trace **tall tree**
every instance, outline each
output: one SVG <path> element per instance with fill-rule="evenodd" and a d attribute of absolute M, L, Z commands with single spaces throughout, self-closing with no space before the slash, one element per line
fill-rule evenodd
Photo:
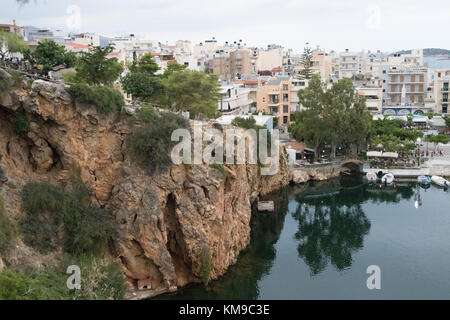
<path fill-rule="evenodd" d="M 302 77 L 306 79 L 311 79 L 312 74 L 313 60 L 313 55 L 312 50 L 308 43 L 307 43 L 305 47 L 304 46 L 304 51 L 302 55 L 302 60 L 301 62 L 302 66 L 302 70 L 299 72 Z"/>
<path fill-rule="evenodd" d="M 129 67 L 130 71 L 126 76 L 121 79 L 122 88 L 123 88 L 125 92 L 132 95 L 133 99 L 141 99 L 148 102 L 155 101 L 161 94 L 163 88 L 159 77 L 154 74 L 160 69 L 150 54 L 146 54 L 139 61 L 134 55 L 133 60 L 133 64 Z"/>
<path fill-rule="evenodd" d="M 28 58 L 31 62 L 36 64 L 42 67 L 42 71 L 46 73 L 54 67 L 59 65 L 63 65 L 66 67 L 71 67 L 75 65 L 76 59 L 74 53 L 66 51 L 64 46 L 56 44 L 54 41 L 45 39 L 45 40 L 40 41 L 35 50 L 31 55 L 31 57 L 29 53 L 25 53 L 25 58 Z"/>
<path fill-rule="evenodd" d="M 79 81 L 92 85 L 94 84 L 99 85 L 111 85 L 114 81 L 118 79 L 123 70 L 122 64 L 118 62 L 117 58 L 109 58 L 108 56 L 113 50 L 113 46 L 108 46 L 102 48 L 99 46 L 93 47 L 87 52 L 82 52 L 78 60 L 76 67 L 77 72 L 76 76 Z"/>
<path fill-rule="evenodd" d="M 152 53 L 147 53 L 139 59 L 136 59 L 134 55 L 133 58 L 133 63 L 129 68 L 131 72 L 143 72 L 154 75 L 160 68 L 153 58 L 151 54 Z"/>
<path fill-rule="evenodd" d="M 3 63 L 4 63 L 7 56 L 13 53 L 24 52 L 27 48 L 28 50 L 28 46 L 25 41 L 24 41 L 17 35 L 15 33 L 7 32 L 0 31 L 0 57 Z"/>
<path fill-rule="evenodd" d="M 317 159 L 321 146 L 328 141 L 328 124 L 325 120 L 326 114 L 326 110 L 327 96 L 326 91 L 318 75 L 313 75 L 309 83 L 308 89 L 299 90 L 298 94 L 300 103 L 305 109 L 295 115 L 295 124 L 289 128 L 294 137 L 298 140 L 314 146 L 315 152 L 315 158 Z"/>
<path fill-rule="evenodd" d="M 209 117 L 214 117 L 218 115 L 217 104 L 219 96 L 219 85 L 217 75 L 207 74 L 203 72 L 183 70 L 174 72 L 166 78 L 162 79 L 162 83 L 164 87 L 164 93 L 162 99 L 163 103 L 173 109 L 181 111 L 189 111 L 192 117 L 197 117 L 201 115 Z"/>
<path fill-rule="evenodd" d="M 295 123 L 290 129 L 294 136 L 298 140 L 303 140 L 307 143 L 313 145 L 315 149 L 316 159 L 320 153 L 320 148 L 326 144 L 331 145 L 332 151 L 331 155 L 334 159 L 337 144 L 344 143 L 357 146 L 366 141 L 369 137 L 371 124 L 371 116 L 366 107 L 365 99 L 357 94 L 354 89 L 351 81 L 347 80 L 341 80 L 334 84 L 330 89 L 326 90 L 323 85 L 318 74 L 314 74 L 310 80 L 308 88 L 299 91 L 298 95 L 300 102 L 304 108 L 301 112 L 294 117 Z"/>

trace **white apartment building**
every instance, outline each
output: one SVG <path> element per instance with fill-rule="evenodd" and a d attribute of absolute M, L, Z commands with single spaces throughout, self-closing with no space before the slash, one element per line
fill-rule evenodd
<path fill-rule="evenodd" d="M 389 67 L 399 67 L 404 65 L 408 65 L 423 66 L 423 49 L 416 49 L 411 51 L 411 53 L 407 54 L 394 54 L 388 57 L 387 60 Z"/>
<path fill-rule="evenodd" d="M 230 82 L 227 83 L 222 83 L 221 85 L 220 92 L 221 96 L 218 102 L 218 110 L 224 113 L 237 115 L 241 114 L 245 114 L 249 113 L 251 104 L 254 102 L 249 97 L 250 89 L 246 88 L 241 84 Z"/>
<path fill-rule="evenodd" d="M 270 47 L 266 50 L 254 50 L 254 54 L 256 51 L 257 58 L 255 61 L 255 72 L 266 70 L 273 70 L 271 69 L 282 67 L 283 65 L 284 49 L 281 47 L 276 47 L 274 48 Z"/>
<path fill-rule="evenodd" d="M 152 53 L 154 50 L 158 49 L 158 41 L 152 40 L 138 39 L 132 35 L 126 36 L 116 37 L 111 43 L 116 48 L 113 50 L 120 52 L 119 61 L 123 62 L 126 61 L 133 61 L 133 56 L 135 52 L 137 59 L 148 53 Z"/>
<path fill-rule="evenodd" d="M 296 79 L 292 79 L 290 89 L 291 87 L 291 93 L 290 98 L 291 96 L 290 105 L 290 113 L 294 112 L 301 111 L 302 107 L 299 101 L 298 94 L 299 90 L 307 88 L 309 80 L 305 79 L 300 79 L 302 80 Z"/>
<path fill-rule="evenodd" d="M 365 65 L 364 52 L 352 52 L 347 49 L 339 54 L 339 78 L 352 78 L 358 75 L 362 75 L 365 69 Z"/>
<path fill-rule="evenodd" d="M 418 114 L 425 113 L 431 111 L 425 104 L 425 99 L 427 98 L 428 84 L 428 68 L 414 65 L 404 65 L 399 67 L 397 66 L 390 67 L 389 69 L 383 69 L 382 73 L 383 101 L 383 109 L 381 113 L 391 115 L 404 115 L 413 113 Z"/>
<path fill-rule="evenodd" d="M 365 67 L 364 74 L 366 75 L 370 75 L 374 78 L 380 78 L 384 66 L 387 65 L 387 58 L 382 52 L 378 50 L 377 52 L 368 52 L 365 58 Z"/>
<path fill-rule="evenodd" d="M 73 36 L 72 39 L 71 43 L 73 43 L 85 46 L 100 46 L 100 35 L 93 33 L 81 33 Z"/>

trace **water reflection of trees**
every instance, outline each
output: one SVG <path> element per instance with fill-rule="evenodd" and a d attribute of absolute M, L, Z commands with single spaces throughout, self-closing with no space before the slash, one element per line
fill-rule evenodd
<path fill-rule="evenodd" d="M 326 199 L 318 198 L 308 199 L 303 199 L 297 210 L 293 213 L 293 217 L 298 221 L 298 230 L 294 237 L 299 241 L 298 250 L 299 255 L 309 267 L 312 275 L 316 275 L 325 269 L 329 262 L 339 270 L 342 270 L 351 266 L 352 262 L 352 254 L 363 247 L 364 236 L 368 235 L 371 225 L 359 204 L 344 206 L 337 203 L 334 195 L 333 197 Z"/>
<path fill-rule="evenodd" d="M 274 200 L 276 211 L 272 213 L 263 213 L 253 212 L 251 222 L 251 238 L 249 247 L 241 253 L 236 264 L 230 267 L 226 274 L 217 281 L 210 282 L 209 288 L 205 290 L 204 285 L 192 285 L 180 290 L 179 294 L 158 296 L 159 299 L 256 299 L 260 297 L 258 285 L 259 280 L 269 273 L 276 256 L 275 246 L 283 229 L 289 201 L 294 200 L 299 204 L 293 215 L 298 223 L 298 230 L 294 237 L 299 241 L 298 252 L 310 268 L 312 274 L 319 274 L 330 263 L 340 271 L 352 265 L 352 255 L 363 246 L 364 237 L 370 232 L 370 222 L 365 215 L 361 205 L 366 201 L 377 203 L 398 202 L 402 199 L 411 199 L 414 195 L 413 184 L 402 185 L 392 190 L 364 184 L 360 180 L 350 179 L 341 180 L 337 179 L 321 183 L 308 184 L 283 189 L 267 196 L 267 200 Z"/>
<path fill-rule="evenodd" d="M 361 180 L 349 179 L 328 183 L 311 184 L 305 192 L 301 192 L 294 197 L 299 205 L 292 215 L 298 222 L 298 230 L 294 237 L 299 241 L 298 250 L 299 255 L 309 267 L 312 275 L 316 275 L 323 271 L 330 263 L 340 271 L 352 265 L 352 254 L 363 248 L 365 236 L 369 233 L 371 225 L 362 208 L 361 204 L 369 200 L 375 203 L 395 203 L 405 199 L 411 199 L 414 195 L 413 184 L 406 184 L 388 188 L 382 186 L 362 184 Z"/>

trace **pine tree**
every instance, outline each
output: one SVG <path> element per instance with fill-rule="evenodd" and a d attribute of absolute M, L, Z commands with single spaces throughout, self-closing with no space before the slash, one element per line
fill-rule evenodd
<path fill-rule="evenodd" d="M 305 79 L 311 79 L 312 73 L 313 60 L 313 56 L 311 48 L 307 42 L 302 56 L 302 61 L 301 61 L 303 68 L 299 73 Z"/>

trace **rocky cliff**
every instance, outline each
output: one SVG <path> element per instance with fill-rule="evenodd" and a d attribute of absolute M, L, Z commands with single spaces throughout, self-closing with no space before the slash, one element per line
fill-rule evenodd
<path fill-rule="evenodd" d="M 95 203 L 114 212 L 114 227 L 117 232 L 112 240 L 108 257 L 119 263 L 130 285 L 129 298 L 143 298 L 171 290 L 188 283 L 200 281 L 205 257 L 211 261 L 211 278 L 215 279 L 224 273 L 236 260 L 239 253 L 249 242 L 250 228 L 251 202 L 261 194 L 265 194 L 289 183 L 291 179 L 283 151 L 278 174 L 271 176 L 259 176 L 259 165 L 240 165 L 224 166 L 228 172 L 226 176 L 218 170 L 205 165 L 173 166 L 166 173 L 150 175 L 135 164 L 126 151 L 126 137 L 130 132 L 128 115 L 99 115 L 93 106 L 73 104 L 63 84 L 35 81 L 31 87 L 24 86 L 11 92 L 0 94 L 0 147 L 1 161 L 0 194 L 4 200 L 8 216 L 17 221 L 22 217 L 20 192 L 23 185 L 30 181 L 43 181 L 63 185 L 68 179 L 71 171 L 75 166 L 80 168 L 83 181 L 92 189 Z M 3 260 L 8 265 L 32 266 L 37 268 L 54 264 L 61 252 L 43 255 L 19 242 Z M 29 123 L 28 134 L 20 136 L 14 133 L 12 123 L 17 114 L 25 115 Z M 137 291 L 138 285 L 143 283 L 151 290 Z"/>

